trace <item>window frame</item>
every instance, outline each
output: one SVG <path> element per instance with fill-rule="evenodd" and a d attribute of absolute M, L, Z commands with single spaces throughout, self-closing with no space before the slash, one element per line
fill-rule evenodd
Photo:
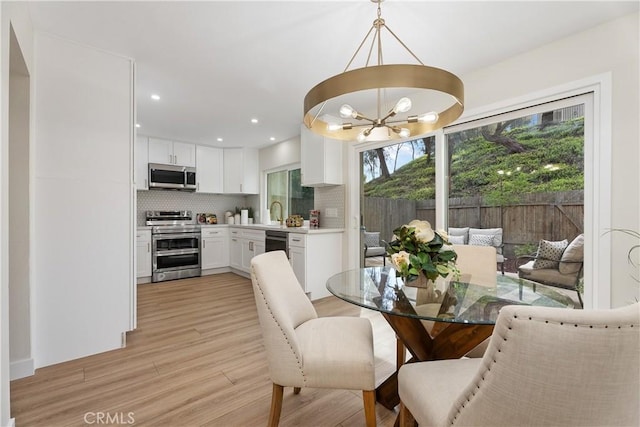
<path fill-rule="evenodd" d="M 264 183 L 264 202 L 263 209 L 270 210 L 271 201 L 269 200 L 268 185 L 268 175 L 270 174 L 287 171 L 287 200 L 285 205 L 283 205 L 283 214 L 282 212 L 283 221 L 289 214 L 290 206 L 290 196 L 289 191 L 290 175 L 291 171 L 300 170 L 302 169 L 301 163 L 291 163 L 293 164 L 284 165 L 264 171 L 263 177 Z M 315 199 L 315 193 L 314 195 L 314 201 Z"/>
<path fill-rule="evenodd" d="M 567 83 L 467 111 L 456 123 L 435 132 L 436 147 L 444 147 L 445 133 L 473 121 L 488 119 L 494 116 L 512 112 L 577 96 L 591 94 L 592 100 L 590 112 L 585 111 L 585 121 L 588 114 L 592 117 L 592 138 L 588 142 L 585 130 L 584 165 L 585 183 L 584 190 L 585 220 L 584 224 L 585 238 L 585 266 L 584 270 L 585 286 L 589 291 L 585 293 L 585 308 L 611 308 L 611 235 L 603 232 L 611 228 L 611 195 L 610 188 L 612 180 L 611 152 L 612 118 L 612 73 L 604 73 L 580 80 Z M 352 143 L 347 155 L 349 186 L 347 193 L 347 207 L 346 212 L 348 240 L 347 245 L 347 264 L 349 268 L 359 268 L 358 248 L 360 243 L 359 223 L 361 199 L 360 152 L 388 145 L 386 140 L 385 142 Z M 443 200 L 447 194 L 443 190 L 448 178 L 443 172 L 446 165 L 446 154 L 436 148 L 436 228 L 443 228 L 446 216 L 443 216 Z"/>

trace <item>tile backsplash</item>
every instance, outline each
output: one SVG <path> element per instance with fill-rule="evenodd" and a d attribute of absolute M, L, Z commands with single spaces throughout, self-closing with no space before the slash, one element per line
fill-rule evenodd
<path fill-rule="evenodd" d="M 258 213 L 259 196 L 255 195 L 246 196 L 236 195 L 217 195 L 178 191 L 161 190 L 137 191 L 137 226 L 145 226 L 145 211 L 150 210 L 191 210 L 194 215 L 198 213 L 213 213 L 217 215 L 220 223 L 224 222 L 224 212 L 229 211 L 235 211 L 235 207 L 242 207 L 253 206 Z M 345 228 L 345 186 L 338 186 L 316 187 L 314 195 L 314 208 L 320 210 L 320 228 Z M 335 218 L 326 214 L 335 212 Z"/>
<path fill-rule="evenodd" d="M 141 226 L 145 225 L 145 211 L 150 210 L 191 210 L 194 216 L 198 213 L 213 213 L 217 215 L 220 222 L 223 222 L 225 212 L 229 210 L 233 212 L 236 206 L 241 207 L 252 205 L 255 196 L 225 195 L 217 195 L 178 191 L 153 190 L 137 192 L 137 225 Z"/>
<path fill-rule="evenodd" d="M 314 194 L 314 205 L 315 209 L 320 210 L 320 228 L 345 228 L 345 185 L 337 185 L 339 186 L 316 187 Z M 335 217 L 327 216 L 328 211 L 331 213 L 335 213 Z"/>

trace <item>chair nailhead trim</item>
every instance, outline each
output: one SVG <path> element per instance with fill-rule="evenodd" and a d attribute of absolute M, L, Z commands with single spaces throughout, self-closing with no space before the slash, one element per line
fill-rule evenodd
<path fill-rule="evenodd" d="M 298 367 L 305 383 L 306 383 L 306 377 L 302 368 L 301 362 L 287 337 L 286 333 L 285 333 L 280 324 L 274 316 L 272 311 L 267 302 L 261 287 L 258 284 L 258 288 L 260 291 L 261 295 L 270 314 L 275 323 L 277 324 L 283 335 L 293 354 L 295 355 Z M 256 281 L 257 283 L 257 278 Z"/>

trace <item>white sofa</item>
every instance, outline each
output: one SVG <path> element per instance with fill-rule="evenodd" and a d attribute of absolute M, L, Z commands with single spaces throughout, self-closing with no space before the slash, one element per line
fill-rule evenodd
<path fill-rule="evenodd" d="M 505 259 L 503 253 L 503 228 L 492 228 L 450 227 L 448 230 L 449 242 L 454 245 L 465 245 L 488 246 L 493 246 L 496 250 L 496 261 L 500 266 L 502 274 L 504 274 L 504 263 Z"/>

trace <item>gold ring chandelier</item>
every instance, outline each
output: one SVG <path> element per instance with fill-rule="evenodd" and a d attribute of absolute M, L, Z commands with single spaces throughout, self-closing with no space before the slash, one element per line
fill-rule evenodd
<path fill-rule="evenodd" d="M 311 89 L 304 98 L 304 124 L 313 132 L 335 139 L 351 141 L 365 141 L 375 134 L 383 131 L 384 136 L 377 135 L 375 139 L 401 139 L 425 134 L 445 126 L 459 118 L 464 109 L 463 83 L 457 76 L 445 70 L 424 65 L 417 57 L 395 34 L 385 23 L 381 16 L 380 3 L 385 0 L 370 0 L 377 5 L 377 17 L 342 73 L 324 80 Z M 395 88 L 414 91 L 431 90 L 447 95 L 447 104 L 438 111 L 429 111 L 411 115 L 407 114 L 413 105 L 409 97 L 401 97 L 391 109 L 382 114 L 382 100 L 385 90 Z M 328 100 L 341 96 L 376 88 L 377 118 L 371 118 L 361 113 L 348 104 L 343 104 L 339 112 L 341 118 L 350 121 L 339 122 L 338 118 L 320 116 Z M 420 64 L 383 64 L 381 29 L 386 29 L 409 53 Z M 365 67 L 348 70 L 361 49 L 372 34 L 373 34 Z M 377 44 L 377 65 L 369 65 L 372 53 Z"/>

